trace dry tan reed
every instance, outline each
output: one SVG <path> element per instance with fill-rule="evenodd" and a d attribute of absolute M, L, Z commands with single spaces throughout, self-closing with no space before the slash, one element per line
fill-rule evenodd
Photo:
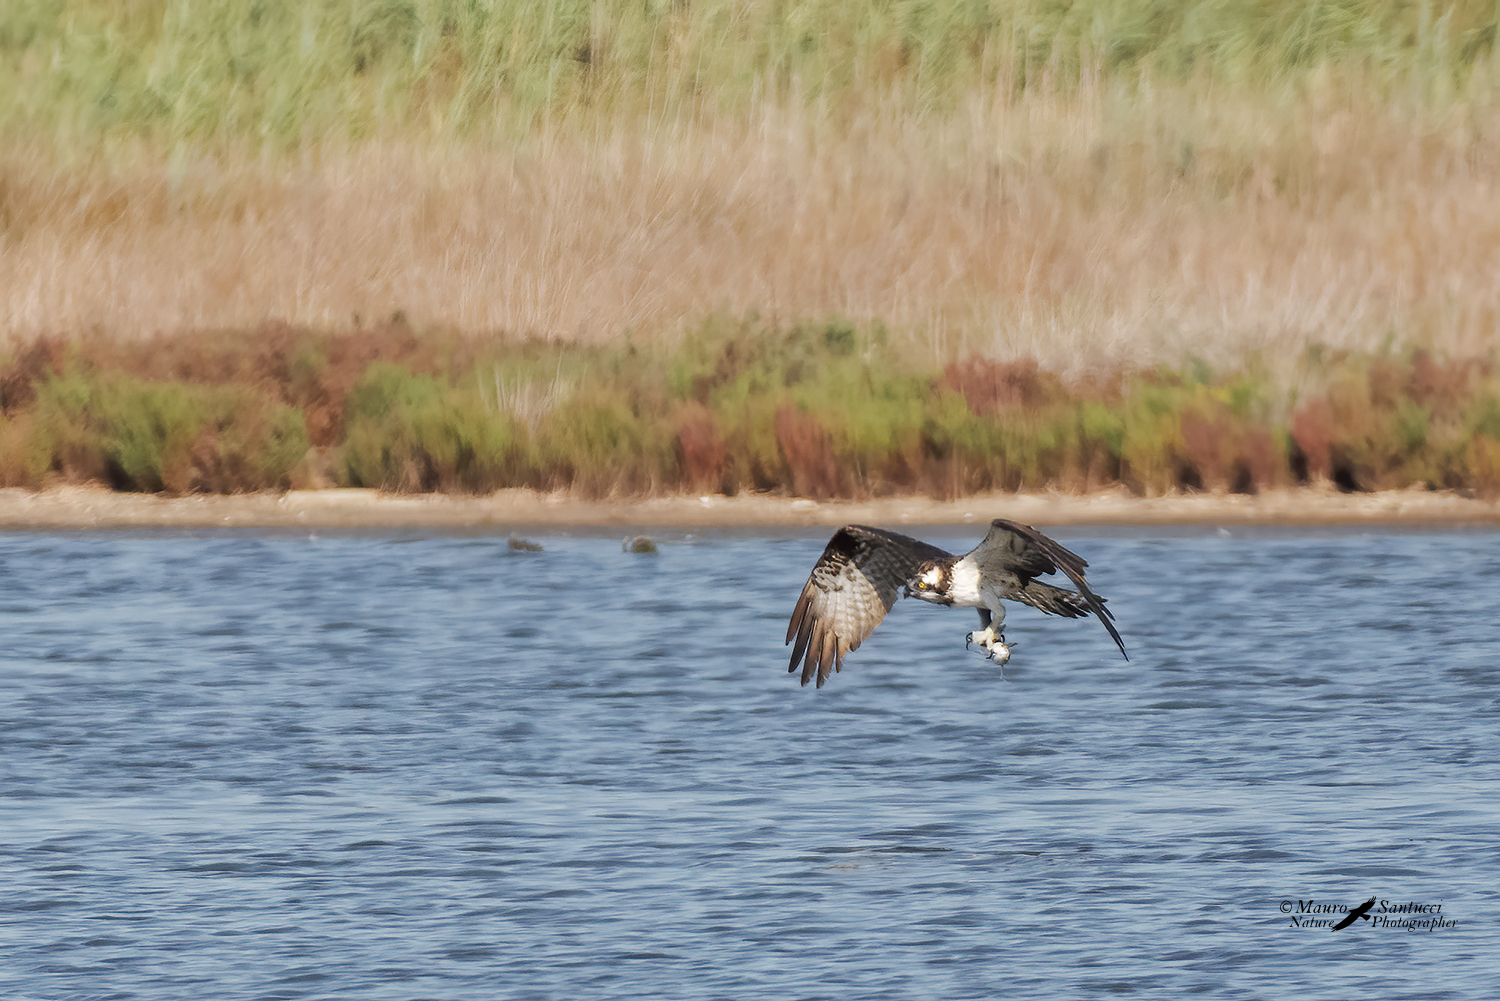
<path fill-rule="evenodd" d="M 960 356 L 1031 357 L 1064 372 L 1200 358 L 1214 364 L 1274 363 L 1312 343 L 1363 350 L 1418 344 L 1450 356 L 1489 354 L 1496 341 L 1500 289 L 1500 108 L 1478 98 L 1410 103 L 1363 97 L 1357 81 L 1318 83 L 1298 95 L 1217 94 L 1211 87 L 1084 86 L 1067 95 L 973 96 L 953 115 L 916 119 L 883 105 L 821 118 L 816 106 L 760 106 L 750 116 L 577 121 L 505 148 L 475 144 L 316 146 L 296 156 L 118 149 L 89 163 L 66 162 L 42 143 L 0 151 L 0 320 L 6 339 L 97 331 L 121 338 L 283 321 L 335 331 L 400 312 L 416 327 L 599 342 L 622 338 L 669 342 L 710 312 L 753 313 L 784 323 L 832 316 L 884 325 L 932 362 Z"/>

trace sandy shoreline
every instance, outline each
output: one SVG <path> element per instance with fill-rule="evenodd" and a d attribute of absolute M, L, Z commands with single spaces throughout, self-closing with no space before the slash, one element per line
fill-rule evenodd
<path fill-rule="evenodd" d="M 1201 494 L 1139 499 L 1119 491 L 1089 495 L 991 494 L 944 502 L 918 497 L 822 502 L 765 496 L 666 497 L 623 501 L 594 501 L 524 490 L 506 490 L 484 497 L 390 495 L 371 490 L 336 489 L 268 494 L 170 497 L 120 493 L 98 488 L 66 487 L 46 491 L 0 490 L 0 530 L 47 530 L 155 528 L 472 528 L 504 531 L 528 529 L 829 527 L 854 522 L 882 525 L 952 525 L 1003 517 L 1034 524 L 1055 526 L 1198 525 L 1284 525 L 1291 526 L 1500 524 L 1500 502 L 1418 489 L 1353 495 L 1311 488 L 1265 492 L 1257 496 Z"/>

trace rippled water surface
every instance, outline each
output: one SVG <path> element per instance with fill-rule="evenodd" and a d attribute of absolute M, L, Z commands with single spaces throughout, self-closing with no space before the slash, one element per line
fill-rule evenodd
<path fill-rule="evenodd" d="M 625 555 L 617 538 L 538 534 L 544 553 L 511 552 L 504 537 L 439 535 L 103 534 L 0 535 L 0 995 L 9 998 L 667 998 L 1486 997 L 1500 996 L 1500 534 L 1485 533 L 1058 531 L 1088 559 L 1133 655 L 1125 663 L 1098 624 L 1012 613 L 1016 657 L 1004 676 L 963 646 L 978 617 L 905 601 L 821 692 L 785 674 L 784 622 L 823 537 L 664 534 L 659 555 Z M 1417 932 L 1361 920 L 1345 930 L 1292 927 L 1301 900 L 1352 906 L 1369 899 L 1438 905 L 1451 927 Z M 980 534 L 962 526 L 920 533 L 960 550 Z"/>

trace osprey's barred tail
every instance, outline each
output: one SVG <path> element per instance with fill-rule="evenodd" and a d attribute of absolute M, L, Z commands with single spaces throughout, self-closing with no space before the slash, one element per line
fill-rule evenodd
<path fill-rule="evenodd" d="M 1059 615 L 1065 617 L 1081 617 L 1091 615 L 1091 610 L 1084 597 L 1076 592 L 1057 587 L 1035 580 L 1030 580 L 1022 587 L 1005 596 L 1022 602 L 1037 608 L 1045 613 Z M 1098 598 L 1101 603 L 1106 599 Z"/>

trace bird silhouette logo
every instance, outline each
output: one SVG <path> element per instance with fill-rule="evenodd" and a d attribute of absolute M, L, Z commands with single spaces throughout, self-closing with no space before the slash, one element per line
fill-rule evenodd
<path fill-rule="evenodd" d="M 1333 926 L 1332 930 L 1340 930 L 1349 926 L 1357 919 L 1371 920 L 1368 913 L 1374 905 L 1376 898 L 1372 897 L 1365 902 L 1349 912 L 1347 916 L 1338 923 Z"/>

